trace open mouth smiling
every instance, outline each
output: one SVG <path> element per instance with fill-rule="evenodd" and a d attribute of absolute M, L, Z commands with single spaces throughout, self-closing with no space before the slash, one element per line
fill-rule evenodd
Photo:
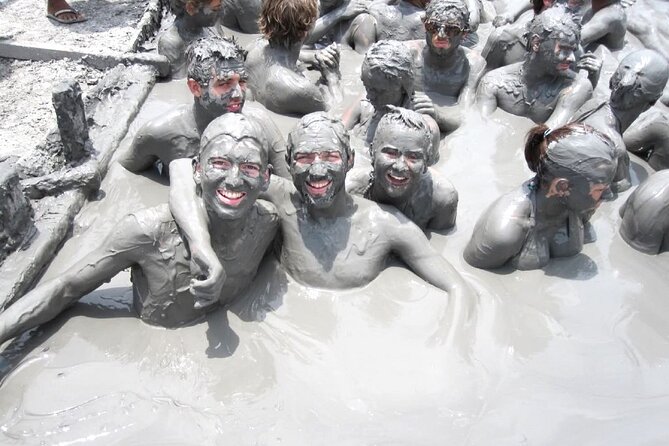
<path fill-rule="evenodd" d="M 241 101 L 236 101 L 238 102 L 231 102 L 228 106 L 227 108 L 229 112 L 231 112 L 235 113 L 240 111 L 242 107 L 242 105 Z"/>
<path fill-rule="evenodd" d="M 396 176 L 391 173 L 386 173 L 386 177 L 391 185 L 397 187 L 399 187 L 407 185 L 409 181 L 409 178 L 405 177 Z"/>
<path fill-rule="evenodd" d="M 320 180 L 316 181 L 307 181 L 306 184 L 308 192 L 311 196 L 322 196 L 326 194 L 329 188 L 332 183 L 332 180 Z"/>
<path fill-rule="evenodd" d="M 216 192 L 218 198 L 220 202 L 228 206 L 238 206 L 242 202 L 246 195 L 246 193 L 244 192 L 233 191 L 222 188 L 218 188 Z"/>

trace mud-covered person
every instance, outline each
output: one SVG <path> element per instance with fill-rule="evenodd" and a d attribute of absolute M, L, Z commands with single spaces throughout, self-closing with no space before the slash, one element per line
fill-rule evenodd
<path fill-rule="evenodd" d="M 662 55 L 652 50 L 645 49 L 632 52 L 624 57 L 610 79 L 610 96 L 608 101 L 598 101 L 594 99 L 584 105 L 575 120 L 589 125 L 607 135 L 615 144 L 618 165 L 612 186 L 614 192 L 621 192 L 631 187 L 630 160 L 622 134 L 633 126 L 632 132 L 652 134 L 654 114 L 644 115 L 644 119 L 637 119 L 654 105 L 661 98 L 669 77 L 669 65 Z M 661 123 L 661 119 L 655 118 Z"/>
<path fill-rule="evenodd" d="M 175 16 L 174 23 L 159 35 L 157 43 L 157 49 L 158 53 L 165 56 L 170 62 L 172 76 L 180 78 L 186 74 L 186 60 L 185 55 L 187 46 L 193 41 L 199 38 L 216 34 L 212 28 L 218 20 L 221 7 L 221 0 L 170 0 L 170 8 Z"/>
<path fill-rule="evenodd" d="M 446 97 L 449 103 L 437 105 L 430 101 L 424 104 L 419 102 L 415 104 L 415 108 L 420 111 L 425 108 L 438 124 L 442 133 L 454 130 L 460 123 L 461 110 L 474 102 L 477 85 L 485 69 L 485 60 L 477 53 L 461 45 L 471 28 L 470 12 L 464 0 L 432 0 L 427 6 L 423 20 L 426 39 L 409 43 L 414 49 L 414 65 L 417 90 L 426 92 L 429 100 L 430 93 L 434 92 Z M 457 103 L 459 107 L 448 107 Z"/>
<path fill-rule="evenodd" d="M 371 147 L 372 170 L 357 168 L 347 174 L 346 188 L 350 193 L 357 194 L 376 202 L 394 206 L 419 227 L 424 230 L 446 230 L 455 226 L 458 200 L 458 195 L 453 185 L 435 170 L 429 167 L 432 141 L 432 132 L 421 114 L 404 108 L 389 106 L 390 110 L 380 120 Z"/>
<path fill-rule="evenodd" d="M 389 257 L 394 254 L 418 275 L 431 284 L 447 292 L 454 302 L 473 303 L 473 293 L 459 273 L 440 255 L 433 249 L 422 231 L 396 208 L 379 204 L 358 196 L 347 193 L 344 187 L 346 175 L 353 165 L 354 158 L 347 131 L 341 121 L 318 111 L 303 117 L 288 136 L 288 158 L 293 181 L 272 177 L 267 196 L 278 208 L 283 242 L 280 257 L 281 264 L 293 278 L 304 285 L 332 289 L 344 289 L 363 286 L 375 279 L 384 268 Z M 192 205 L 193 183 L 185 178 L 181 184 L 171 183 L 170 202 L 176 218 L 188 227 L 181 225 L 191 243 L 201 244 L 202 240 L 197 239 L 207 225 L 202 212 Z"/>
<path fill-rule="evenodd" d="M 316 83 L 307 77 L 299 60 L 303 44 L 319 15 L 318 0 L 264 0 L 259 23 L 263 38 L 256 41 L 250 50 L 247 61 L 248 73 L 255 99 L 276 113 L 304 115 L 311 112 L 329 109 L 339 93 L 340 74 L 339 69 L 339 48 L 335 43 L 318 52 L 314 58 L 314 63 L 308 67 L 320 72 L 320 78 Z"/>
<path fill-rule="evenodd" d="M 367 12 L 369 7 L 374 0 L 320 0 L 320 16 L 314 25 L 305 42 L 307 44 L 313 44 L 320 41 L 331 42 L 340 42 L 346 34 L 351 25 L 352 20 L 359 15 Z"/>
<path fill-rule="evenodd" d="M 406 43 L 392 40 L 383 40 L 375 43 L 367 52 L 361 66 L 361 78 L 365 91 L 365 96 L 347 110 L 343 119 L 347 128 L 355 136 L 361 139 L 368 146 L 372 142 L 377 126 L 381 119 L 389 110 L 388 105 L 407 108 L 419 107 L 432 132 L 433 141 L 429 158 L 431 163 L 436 163 L 439 158 L 440 130 L 438 125 L 432 117 L 435 109 L 428 107 L 431 102 L 423 93 L 414 92 L 415 76 L 412 53 Z"/>
<path fill-rule="evenodd" d="M 268 145 L 256 123 L 239 114 L 226 114 L 211 123 L 203 133 L 199 160 L 192 174 L 199 191 L 194 203 L 207 217 L 206 231 L 216 258 L 225 270 L 214 300 L 204 302 L 195 298 L 190 290 L 197 278 L 192 276 L 190 251 L 166 204 L 132 213 L 121 220 L 101 244 L 58 277 L 37 287 L 0 314 L 0 343 L 29 329 L 53 319 L 69 306 L 125 269 L 131 267 L 135 309 L 139 317 L 147 323 L 168 327 L 176 327 L 193 322 L 212 308 L 211 303 L 228 303 L 239 295 L 251 282 L 278 229 L 278 217 L 274 206 L 256 198 L 268 185 L 270 173 L 268 162 Z"/>
<path fill-rule="evenodd" d="M 138 130 L 130 147 L 120 158 L 119 162 L 127 169 L 133 172 L 138 172 L 150 168 L 159 159 L 165 167 L 174 159 L 195 157 L 199 151 L 200 136 L 206 127 L 216 118 L 226 113 L 240 113 L 250 119 L 262 124 L 266 138 L 270 144 L 269 154 L 274 173 L 281 176 L 289 177 L 285 159 L 285 142 L 282 135 L 265 110 L 253 103 L 246 103 L 247 77 L 245 62 L 246 54 L 233 40 L 213 36 L 195 40 L 189 47 L 187 53 L 188 71 L 187 85 L 193 96 L 193 104 L 180 106 L 165 114 L 150 120 Z"/>
<path fill-rule="evenodd" d="M 625 44 L 625 38 L 627 27 L 627 16 L 624 8 L 619 0 L 592 0 L 591 5 L 591 9 L 583 15 L 582 44 L 585 49 L 590 51 L 595 50 L 597 45 L 603 45 L 607 47 L 611 50 L 621 50 Z"/>
<path fill-rule="evenodd" d="M 477 90 L 476 100 L 484 116 L 490 115 L 498 108 L 515 115 L 527 117 L 538 123 L 546 123 L 551 129 L 566 124 L 573 115 L 592 95 L 592 85 L 588 79 L 574 71 L 575 55 L 580 39 L 580 27 L 562 7 L 552 7 L 538 15 L 532 20 L 528 28 L 527 51 L 524 61 L 488 72 L 482 79 Z"/>

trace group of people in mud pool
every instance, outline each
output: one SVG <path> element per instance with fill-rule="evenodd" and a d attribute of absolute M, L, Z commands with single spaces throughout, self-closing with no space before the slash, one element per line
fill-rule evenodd
<path fill-rule="evenodd" d="M 160 39 L 159 50 L 171 59 L 176 74 L 183 69 L 194 101 L 144 124 L 119 162 L 129 171 L 140 172 L 160 162 L 170 172 L 170 203 L 129 214 L 120 221 L 102 244 L 59 277 L 36 288 L 0 314 L 0 343 L 48 320 L 122 270 L 131 266 L 136 311 L 147 322 L 172 328 L 192 322 L 217 305 L 229 303 L 251 283 L 266 253 L 274 248 L 287 273 L 306 286 L 335 289 L 358 287 L 373 281 L 393 254 L 424 280 L 448 293 L 450 299 L 475 300 L 474 292 L 458 272 L 430 244 L 423 231 L 449 229 L 455 225 L 458 195 L 452 184 L 431 168 L 439 158 L 439 139 L 459 126 L 465 108 L 478 107 L 485 117 L 498 108 L 536 121 L 526 138 L 525 157 L 534 177 L 495 201 L 479 218 L 463 256 L 474 267 L 492 269 L 510 264 L 519 269 L 540 269 L 554 257 L 575 255 L 592 236 L 588 222 L 601 200 L 631 187 L 629 150 L 642 150 L 655 170 L 669 168 L 665 112 L 637 123 L 637 118 L 661 99 L 669 74 L 669 64 L 661 54 L 646 48 L 625 55 L 610 80 L 610 98 L 605 101 L 590 100 L 602 62 L 590 51 L 594 45 L 621 46 L 625 31 L 625 11 L 616 0 L 594 0 L 586 13 L 580 1 L 515 0 L 493 20 L 497 27 L 480 55 L 466 46 L 476 42 L 475 30 L 485 14 L 480 2 L 465 0 L 398 1 L 261 0 L 172 0 L 176 22 Z M 669 249 L 669 170 L 654 174 L 632 194 L 622 208 L 622 236 L 628 243 L 649 254 Z M 327 112 L 337 97 L 341 43 L 365 54 L 360 73 L 367 94 L 340 118 Z M 207 28 L 219 20 L 228 26 L 263 35 L 249 50 Z M 302 116 L 285 140 L 263 107 L 245 100 L 251 90 L 256 101 L 274 112 Z M 349 135 L 358 136 L 369 148 L 371 168 L 356 166 Z M 429 97 L 434 92 L 453 99 L 450 105 L 435 104 Z M 317 82 L 301 71 L 304 66 L 322 74 Z"/>

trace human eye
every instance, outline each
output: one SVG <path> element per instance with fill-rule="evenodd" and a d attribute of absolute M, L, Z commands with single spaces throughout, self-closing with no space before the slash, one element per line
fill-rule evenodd
<path fill-rule="evenodd" d="M 324 157 L 326 161 L 331 162 L 336 162 L 341 161 L 341 155 L 339 152 L 335 151 L 328 151 L 330 152 L 326 152 Z"/>
<path fill-rule="evenodd" d="M 231 162 L 225 159 L 221 158 L 210 159 L 210 164 L 214 169 L 227 170 L 231 168 L 232 166 Z"/>
<path fill-rule="evenodd" d="M 423 159 L 423 154 L 418 152 L 408 152 L 406 155 L 406 156 L 409 160 L 416 161 Z"/>
<path fill-rule="evenodd" d="M 244 174 L 250 177 L 254 178 L 259 176 L 260 172 L 260 166 L 256 164 L 252 163 L 242 163 L 240 167 L 240 168 Z"/>
<path fill-rule="evenodd" d="M 398 158 L 399 156 L 399 152 L 398 150 L 393 148 L 386 147 L 382 149 L 382 153 L 391 158 Z"/>
<path fill-rule="evenodd" d="M 295 156 L 295 160 L 297 163 L 306 164 L 312 164 L 315 159 L 315 154 L 313 153 L 297 153 Z"/>

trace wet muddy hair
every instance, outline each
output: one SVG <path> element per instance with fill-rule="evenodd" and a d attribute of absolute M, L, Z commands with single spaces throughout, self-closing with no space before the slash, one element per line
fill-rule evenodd
<path fill-rule="evenodd" d="M 409 48 L 405 43 L 393 40 L 382 40 L 373 44 L 366 53 L 362 66 L 371 71 L 380 71 L 387 79 L 398 79 L 403 86 L 407 95 L 412 95 L 414 87 L 415 76 L 413 62 L 413 57 Z"/>
<path fill-rule="evenodd" d="M 313 127 L 327 128 L 331 130 L 338 142 L 344 149 L 347 159 L 347 163 L 353 157 L 353 151 L 350 144 L 350 138 L 349 133 L 341 119 L 335 118 L 326 113 L 321 111 L 308 114 L 301 118 L 293 129 L 289 134 L 287 140 L 287 145 L 286 160 L 289 165 L 292 163 L 293 155 L 297 142 L 302 138 L 304 133 L 308 128 Z"/>
<path fill-rule="evenodd" d="M 566 32 L 576 38 L 579 43 L 581 39 L 581 26 L 575 22 L 573 17 L 563 6 L 559 5 L 550 8 L 540 14 L 536 15 L 529 24 L 527 33 L 525 35 L 527 38 L 527 50 L 531 52 L 533 36 L 538 36 L 541 42 L 545 41 L 550 38 L 558 38 Z"/>
<path fill-rule="evenodd" d="M 620 76 L 619 71 L 623 64 L 631 64 L 630 60 L 641 59 L 647 68 L 652 64 L 660 65 L 655 71 L 657 75 L 654 79 L 647 75 L 643 82 L 636 81 L 634 86 L 646 96 L 652 98 L 650 102 L 651 107 L 661 97 L 669 79 L 669 63 L 664 57 L 655 51 L 650 49 L 640 49 L 630 53 L 623 58 L 616 70 L 610 78 L 609 87 L 612 92 L 615 89 L 620 81 Z"/>
<path fill-rule="evenodd" d="M 546 124 L 539 124 L 530 129 L 526 137 L 524 153 L 527 165 L 532 172 L 536 173 L 535 182 L 551 176 L 552 172 L 559 171 L 572 171 L 591 179 L 592 169 L 605 164 L 610 165 L 612 177 L 615 164 L 615 150 L 613 142 L 605 135 L 588 125 L 580 123 L 571 123 L 552 130 Z M 579 143 L 569 146 L 559 142 L 569 138 L 573 138 Z"/>
<path fill-rule="evenodd" d="M 408 109 L 391 105 L 387 105 L 387 111 L 380 120 L 376 129 L 375 136 L 386 127 L 393 127 L 399 125 L 411 130 L 417 130 L 423 132 L 425 136 L 424 142 L 429 149 L 432 143 L 432 134 L 430 129 L 422 114 Z M 373 141 L 370 147 L 370 155 L 373 157 L 375 149 Z M 429 164 L 429 153 L 426 153 L 426 164 Z"/>
<path fill-rule="evenodd" d="M 464 0 L 432 0 L 427 6 L 425 15 L 422 19 L 423 23 L 425 23 L 434 17 L 438 18 L 440 20 L 445 20 L 448 25 L 457 27 L 464 32 L 468 32 L 471 30 L 470 25 L 470 12 L 467 5 Z"/>
<path fill-rule="evenodd" d="M 205 129 L 200 140 L 200 146 L 199 161 L 203 162 L 203 156 L 212 145 L 215 142 L 225 138 L 232 139 L 238 142 L 247 139 L 251 140 L 259 147 L 264 162 L 268 164 L 270 146 L 264 135 L 264 130 L 254 121 L 239 113 L 226 113 L 213 120 Z"/>
<path fill-rule="evenodd" d="M 215 36 L 210 36 L 197 39 L 190 44 L 186 50 L 186 55 L 187 77 L 196 81 L 202 86 L 206 86 L 216 71 L 217 65 L 222 61 L 236 61 L 243 65 L 246 59 L 247 52 L 242 49 L 233 38 L 226 38 Z"/>
<path fill-rule="evenodd" d="M 319 16 L 319 4 L 318 0 L 264 0 L 262 4 L 261 14 L 258 22 L 260 31 L 264 36 L 272 45 L 289 46 L 295 43 L 303 41 L 315 22 Z"/>
<path fill-rule="evenodd" d="M 425 9 L 427 5 L 432 1 L 430 0 L 405 0 L 406 2 L 411 4 L 419 8 L 424 9 Z"/>
<path fill-rule="evenodd" d="M 189 5 L 196 8 L 199 8 L 210 3 L 211 0 L 169 0 L 170 10 L 174 13 L 176 17 L 182 16 L 187 13 L 186 10 L 186 6 Z"/>

